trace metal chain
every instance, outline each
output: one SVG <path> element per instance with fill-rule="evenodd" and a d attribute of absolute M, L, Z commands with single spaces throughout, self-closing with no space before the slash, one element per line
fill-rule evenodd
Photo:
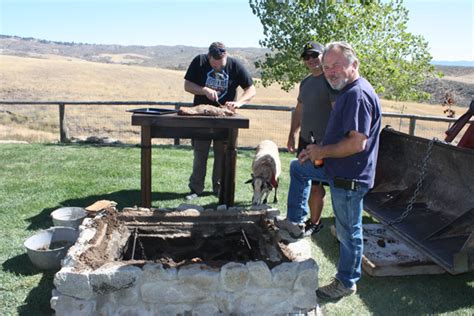
<path fill-rule="evenodd" d="M 433 144 L 438 141 L 437 137 L 430 140 L 424 159 L 422 163 L 421 173 L 416 185 L 416 188 L 407 206 L 405 211 L 397 218 L 389 222 L 388 225 L 389 226 L 396 223 L 399 223 L 406 218 L 413 208 L 413 206 L 421 190 L 424 179 L 426 175 L 426 170 L 427 164 L 432 152 Z"/>

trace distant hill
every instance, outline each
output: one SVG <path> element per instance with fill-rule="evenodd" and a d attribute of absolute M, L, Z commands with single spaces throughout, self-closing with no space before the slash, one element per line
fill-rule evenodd
<path fill-rule="evenodd" d="M 181 45 L 175 46 L 168 46 L 162 45 L 150 46 L 89 44 L 69 42 L 61 42 L 30 38 L 26 38 L 14 36 L 0 35 L 0 53 L 5 55 L 24 56 L 32 57 L 49 54 L 72 57 L 90 61 L 106 63 L 136 65 L 177 70 L 186 70 L 192 58 L 198 54 L 207 52 L 208 47 L 194 47 Z M 254 77 L 258 76 L 254 63 L 258 57 L 262 57 L 268 50 L 260 48 L 245 48 L 231 47 L 229 52 L 232 56 L 240 60 L 249 70 Z"/>
<path fill-rule="evenodd" d="M 459 61 L 442 61 L 434 60 L 430 63 L 434 65 L 447 66 L 452 66 L 469 67 L 474 67 L 474 61 L 463 61 L 465 60 Z"/>
<path fill-rule="evenodd" d="M 175 46 L 166 46 L 162 45 L 152 46 L 133 46 L 76 43 L 53 41 L 4 35 L 0 35 L 0 54 L 24 57 L 45 58 L 49 55 L 63 56 L 67 58 L 75 58 L 90 61 L 110 64 L 131 65 L 178 70 L 186 70 L 192 58 L 198 54 L 207 52 L 207 47 L 194 47 L 181 45 Z M 436 70 L 444 74 L 444 78 L 428 80 L 422 89 L 432 95 L 428 103 L 437 104 L 442 103 L 444 95 L 449 92 L 453 95 L 457 105 L 468 106 L 474 95 L 474 61 L 449 62 L 445 61 L 433 61 Z M 249 48 L 229 47 L 230 54 L 240 60 L 249 70 L 254 78 L 260 77 L 259 73 L 254 64 L 257 59 L 264 57 L 268 50 L 261 48 Z"/>

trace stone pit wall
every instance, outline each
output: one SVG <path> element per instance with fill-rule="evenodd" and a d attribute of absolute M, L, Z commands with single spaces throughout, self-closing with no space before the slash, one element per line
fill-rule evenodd
<path fill-rule="evenodd" d="M 243 263 L 230 262 L 218 269 L 200 264 L 165 269 L 162 264 L 148 263 L 141 268 L 136 266 L 116 263 L 108 264 L 92 272 L 80 276 L 63 268 L 55 278 L 56 289 L 50 302 L 58 315 L 183 315 L 188 313 L 195 315 L 276 315 L 299 312 L 307 312 L 314 309 L 316 305 L 317 271 L 318 267 L 312 258 L 296 263 L 283 263 L 270 270 L 263 261 Z M 76 294 L 67 295 L 72 289 L 68 283 L 72 281 L 82 290 Z"/>
<path fill-rule="evenodd" d="M 315 291 L 318 286 L 318 265 L 311 257 L 310 244 L 304 239 L 289 244 L 288 247 L 296 257 L 296 261 L 279 264 L 270 269 L 264 261 L 254 261 L 245 263 L 229 262 L 221 267 L 212 267 L 202 263 L 166 268 L 160 263 L 148 262 L 114 261 L 108 262 L 96 269 L 80 266 L 79 261 L 82 252 L 90 246 L 89 242 L 106 242 L 96 238 L 99 230 L 91 224 L 93 220 L 87 219 L 80 228 L 81 232 L 78 242 L 71 248 L 63 263 L 62 269 L 55 275 L 53 295 L 51 305 L 58 316 L 89 315 L 256 315 L 284 315 L 290 313 L 306 313 L 315 309 L 317 305 Z M 119 247 L 111 245 L 124 245 L 130 234 L 118 230 L 112 238 L 115 242 L 106 248 L 113 253 L 119 251 Z"/>

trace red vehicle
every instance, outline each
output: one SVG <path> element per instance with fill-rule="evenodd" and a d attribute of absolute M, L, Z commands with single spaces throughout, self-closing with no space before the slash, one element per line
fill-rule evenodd
<path fill-rule="evenodd" d="M 474 100 L 472 100 L 469 108 L 466 113 L 461 116 L 455 123 L 451 128 L 446 131 L 446 136 L 445 141 L 450 143 L 458 134 L 462 129 L 469 121 L 474 114 Z M 474 124 L 470 124 L 470 125 L 461 139 L 457 145 L 458 147 L 474 149 Z"/>

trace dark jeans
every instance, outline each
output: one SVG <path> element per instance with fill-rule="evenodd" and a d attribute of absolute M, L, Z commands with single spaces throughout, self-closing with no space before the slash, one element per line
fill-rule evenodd
<path fill-rule="evenodd" d="M 193 193 L 200 194 L 204 191 L 204 185 L 207 167 L 207 163 L 211 141 L 212 140 L 193 140 L 194 157 L 193 164 L 193 170 L 189 180 L 189 188 Z M 218 193 L 221 176 L 221 171 L 224 153 L 224 146 L 222 141 L 213 141 L 214 158 L 212 180 L 213 193 Z"/>

